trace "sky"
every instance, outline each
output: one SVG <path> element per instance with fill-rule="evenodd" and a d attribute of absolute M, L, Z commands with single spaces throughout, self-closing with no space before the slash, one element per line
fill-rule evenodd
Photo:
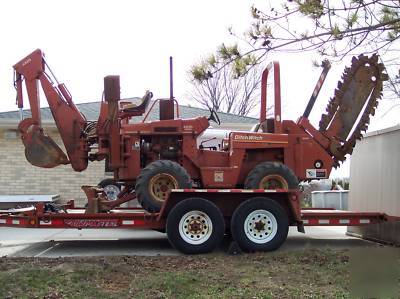
<path fill-rule="evenodd" d="M 174 95 L 181 104 L 196 105 L 188 97 L 189 86 L 187 72 L 192 65 L 215 50 L 217 46 L 223 42 L 229 43 L 233 41 L 227 30 L 231 25 L 237 33 L 246 31 L 251 21 L 250 8 L 252 3 L 261 8 L 265 7 L 265 1 L 224 0 L 182 1 L 175 0 L 165 1 L 128 1 L 116 0 L 110 1 L 41 0 L 31 1 L 21 0 L 17 1 L 0 1 L 0 30 L 1 34 L 0 61 L 0 112 L 16 110 L 12 66 L 39 47 L 46 53 L 46 59 L 59 81 L 65 83 L 72 95 L 75 103 L 100 101 L 103 89 L 103 77 L 107 75 L 121 75 L 121 97 L 142 96 L 147 89 L 151 90 L 156 98 L 169 97 L 169 56 L 174 56 Z M 303 112 L 321 71 L 312 66 L 311 60 L 315 58 L 315 53 L 271 55 L 267 60 L 280 60 L 283 109 L 282 118 L 296 120 Z M 310 118 L 311 122 L 316 126 L 329 99 L 333 94 L 335 86 L 346 63 L 350 59 L 345 59 L 342 64 L 333 65 Z M 392 104 L 387 102 L 378 112 L 371 125 L 371 129 L 378 129 L 397 124 L 398 107 L 381 117 Z M 347 175 L 348 171 L 347 165 L 337 176 Z M 258 115 L 258 111 L 253 111 L 251 115 Z M 46 105 L 44 98 L 41 105 Z"/>

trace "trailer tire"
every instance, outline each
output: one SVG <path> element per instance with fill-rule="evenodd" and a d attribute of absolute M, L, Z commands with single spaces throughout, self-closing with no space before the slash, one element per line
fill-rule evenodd
<path fill-rule="evenodd" d="M 98 186 L 103 189 L 106 195 L 109 200 L 116 200 L 122 188 L 122 185 L 117 183 L 114 179 L 105 179 L 98 183 Z"/>
<path fill-rule="evenodd" d="M 167 160 L 158 160 L 149 164 L 144 168 L 142 170 L 136 180 L 135 191 L 137 195 L 137 199 L 144 209 L 150 212 L 156 212 L 160 211 L 162 205 L 168 196 L 171 189 L 191 188 L 191 180 L 186 170 L 179 164 L 173 161 Z"/>
<path fill-rule="evenodd" d="M 291 189 L 297 189 L 299 184 L 298 179 L 294 173 L 290 168 L 283 164 L 279 162 L 264 162 L 255 166 L 249 173 L 245 181 L 244 185 L 245 189 L 282 189 L 286 190 Z"/>
<path fill-rule="evenodd" d="M 231 230 L 233 239 L 237 242 L 241 249 L 246 252 L 265 251 L 272 251 L 278 249 L 285 241 L 287 237 L 289 224 L 288 216 L 286 212 L 276 201 L 263 197 L 255 197 L 249 199 L 238 206 L 234 212 L 231 221 Z"/>
<path fill-rule="evenodd" d="M 212 252 L 220 243 L 223 239 L 225 228 L 225 222 L 222 213 L 218 207 L 212 202 L 202 198 L 189 198 L 180 202 L 172 209 L 167 218 L 166 230 L 169 241 L 174 248 L 186 254 L 199 254 Z"/>

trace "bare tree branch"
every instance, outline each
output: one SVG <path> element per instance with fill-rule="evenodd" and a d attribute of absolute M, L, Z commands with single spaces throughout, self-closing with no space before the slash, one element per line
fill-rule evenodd
<path fill-rule="evenodd" d="M 366 54 L 378 52 L 385 62 L 394 57 L 400 61 L 398 53 L 400 49 L 400 2 L 396 0 L 295 0 L 285 1 L 270 1 L 264 8 L 251 7 L 253 21 L 249 29 L 244 36 L 246 43 L 244 48 L 239 50 L 238 45 L 230 47 L 223 45 L 224 52 L 219 50 L 216 56 L 216 62 L 212 68 L 204 69 L 204 74 L 213 74 L 233 63 L 241 62 L 242 66 L 237 69 L 237 76 L 243 75 L 255 64 L 262 62 L 270 52 L 288 52 L 295 53 L 307 51 L 316 51 L 321 56 L 328 56 L 333 60 L 339 61 L 348 55 Z M 391 83 L 386 85 L 386 89 L 398 96 L 399 72 L 399 65 L 388 68 Z M 239 41 L 244 40 L 230 31 Z"/>
<path fill-rule="evenodd" d="M 213 67 L 217 70 L 213 72 L 213 76 L 203 80 L 195 80 L 193 73 L 189 73 L 190 79 L 189 81 L 192 87 L 190 94 L 192 99 L 203 107 L 212 108 L 218 111 L 226 112 L 244 116 L 249 114 L 259 101 L 261 77 L 261 64 L 257 64 L 248 69 L 246 73 L 239 77 L 235 76 L 235 70 L 231 67 L 220 68 L 217 64 Z"/>

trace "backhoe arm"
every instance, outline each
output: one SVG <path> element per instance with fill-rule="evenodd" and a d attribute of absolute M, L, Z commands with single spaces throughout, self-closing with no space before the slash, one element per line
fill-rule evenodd
<path fill-rule="evenodd" d="M 63 84 L 59 84 L 49 68 L 50 73 L 58 85 L 54 85 L 52 79 L 46 72 L 47 66 L 42 51 L 38 49 L 16 64 L 14 65 L 15 75 L 15 85 L 17 92 L 17 105 L 21 110 L 23 107 L 23 86 L 22 82 L 25 81 L 26 92 L 29 100 L 31 111 L 31 117 L 21 121 L 18 127 L 23 142 L 25 146 L 25 154 L 28 161 L 33 165 L 46 168 L 51 168 L 63 164 L 70 164 L 75 171 L 81 171 L 87 168 L 88 160 L 88 149 L 87 138 L 85 132 L 86 124 L 86 120 L 72 101 L 71 95 Z M 66 150 L 68 158 L 64 153 L 60 147 L 48 136 L 43 131 L 41 124 L 40 102 L 39 91 L 39 81 L 45 95 L 60 135 Z"/>

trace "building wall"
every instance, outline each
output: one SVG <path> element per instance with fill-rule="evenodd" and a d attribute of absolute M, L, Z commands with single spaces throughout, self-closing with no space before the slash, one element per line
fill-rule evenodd
<path fill-rule="evenodd" d="M 368 134 L 365 138 L 358 142 L 351 159 L 350 174 L 350 182 L 349 209 L 354 211 L 377 212 L 382 212 L 394 216 L 400 216 L 400 127 L 396 127 Z M 375 239 L 392 243 L 400 244 L 400 224 L 386 224 L 355 228 L 349 227 L 348 232 L 358 234 L 366 238 Z"/>
<path fill-rule="evenodd" d="M 24 147 L 19 136 L 16 136 L 15 131 L 0 129 L 0 195 L 21 194 L 59 194 L 62 199 L 69 199 L 73 198 L 78 200 L 78 203 L 82 203 L 86 197 L 80 187 L 83 185 L 95 185 L 104 178 L 104 162 L 89 162 L 88 169 L 80 173 L 73 171 L 70 165 L 64 165 L 49 169 L 36 167 L 30 164 L 26 159 L 24 153 Z M 61 144 L 61 140 L 57 133 L 45 131 L 59 144 Z"/>

